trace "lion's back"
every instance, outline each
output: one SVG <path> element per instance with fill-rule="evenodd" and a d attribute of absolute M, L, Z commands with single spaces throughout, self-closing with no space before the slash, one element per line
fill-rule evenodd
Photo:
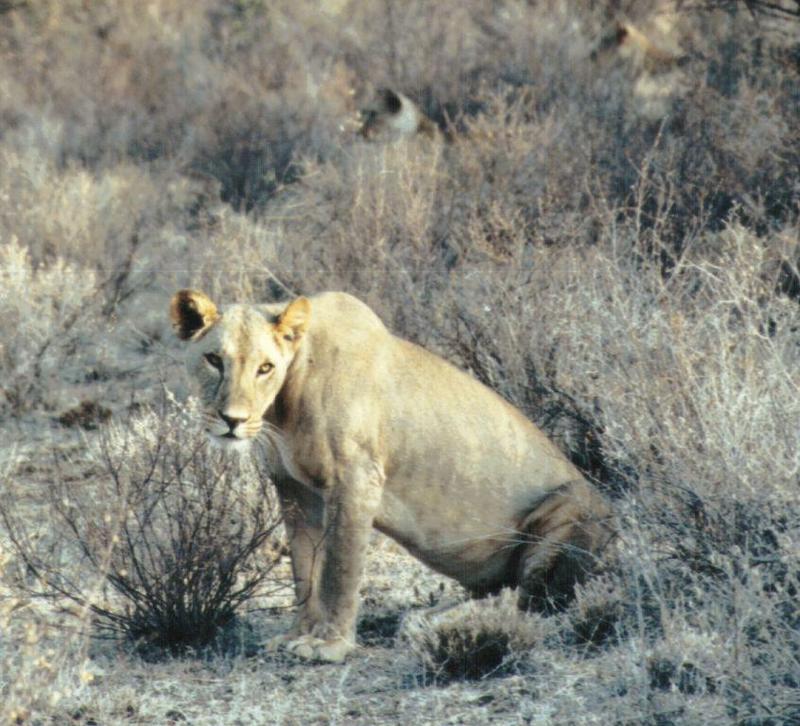
<path fill-rule="evenodd" d="M 546 487 L 579 475 L 544 434 L 519 411 L 491 389 L 441 357 L 409 341 L 393 335 L 369 306 L 347 293 L 327 292 L 313 297 L 311 334 L 320 398 L 329 404 L 322 416 L 335 418 L 338 429 L 346 419 L 357 437 L 379 436 L 385 445 L 385 460 L 399 471 L 430 467 L 433 460 L 441 462 L 449 475 L 467 468 L 485 482 L 503 471 L 508 482 L 528 477 L 531 470 L 539 470 L 538 482 Z"/>

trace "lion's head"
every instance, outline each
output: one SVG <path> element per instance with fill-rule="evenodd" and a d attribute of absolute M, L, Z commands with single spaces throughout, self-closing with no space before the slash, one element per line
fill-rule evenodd
<path fill-rule="evenodd" d="M 395 141 L 401 139 L 411 139 L 418 136 L 430 139 L 438 139 L 439 133 L 436 124 L 427 117 L 413 101 L 404 95 L 387 88 L 379 88 L 376 92 L 372 103 L 360 112 L 362 121 L 359 133 L 364 139 L 372 140 Z"/>
<path fill-rule="evenodd" d="M 264 417 L 284 384 L 287 373 L 310 322 L 311 304 L 305 297 L 297 298 L 276 314 L 251 306 L 233 305 L 222 311 L 202 292 L 185 289 L 177 292 L 171 300 L 170 314 L 177 336 L 188 343 L 187 368 L 198 386 L 203 406 L 205 427 L 212 441 L 225 445 L 251 441 L 261 432 Z"/>

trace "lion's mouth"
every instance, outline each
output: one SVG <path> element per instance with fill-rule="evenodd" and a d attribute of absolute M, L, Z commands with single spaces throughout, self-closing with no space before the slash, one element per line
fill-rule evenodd
<path fill-rule="evenodd" d="M 211 431 L 207 431 L 208 435 L 211 441 L 223 446 L 227 446 L 239 443 L 249 443 L 256 437 L 246 434 L 248 433 L 237 433 L 230 431 L 223 433 L 218 433 Z"/>
<path fill-rule="evenodd" d="M 226 447 L 238 443 L 247 442 L 257 437 L 261 429 L 261 425 L 260 421 L 255 424 L 248 422 L 243 423 L 233 427 L 225 426 L 224 428 L 218 421 L 206 422 L 206 432 L 212 441 L 220 445 Z"/>
<path fill-rule="evenodd" d="M 211 446 L 226 453 L 236 453 L 243 454 L 249 451 L 253 443 L 253 439 L 240 437 L 230 432 L 225 434 L 217 434 L 209 433 L 208 439 Z"/>

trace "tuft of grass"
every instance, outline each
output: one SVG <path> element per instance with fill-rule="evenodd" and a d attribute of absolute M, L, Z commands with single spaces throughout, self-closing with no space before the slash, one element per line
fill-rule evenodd
<path fill-rule="evenodd" d="M 460 680 L 481 680 L 507 675 L 513 671 L 525 653 L 543 641 L 546 634 L 553 629 L 539 616 L 525 614 L 519 611 L 514 594 L 508 589 L 498 596 L 438 610 L 408 615 L 401 626 L 400 637 L 417 656 L 422 667 L 422 681 L 439 685 Z"/>

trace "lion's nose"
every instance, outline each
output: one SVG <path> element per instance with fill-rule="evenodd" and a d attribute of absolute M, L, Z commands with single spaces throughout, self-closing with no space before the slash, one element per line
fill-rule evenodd
<path fill-rule="evenodd" d="M 239 417 L 227 415 L 221 410 L 218 413 L 221 419 L 228 425 L 231 432 L 235 430 L 238 425 L 245 422 L 248 419 L 245 417 Z"/>

